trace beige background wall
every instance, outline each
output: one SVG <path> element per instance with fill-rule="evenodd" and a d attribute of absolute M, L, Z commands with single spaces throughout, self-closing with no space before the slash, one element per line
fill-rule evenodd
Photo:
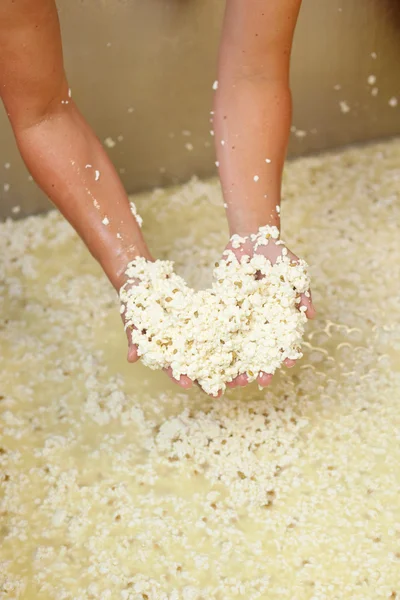
<path fill-rule="evenodd" d="M 108 150 L 129 192 L 185 180 L 196 174 L 202 177 L 214 173 L 214 155 L 208 120 L 215 72 L 217 48 L 224 4 L 223 0 L 59 0 L 58 4 L 62 26 L 66 61 L 73 96 L 102 141 L 110 136 L 117 144 Z M 292 70 L 292 83 L 295 106 L 290 156 L 298 155 L 356 142 L 400 134 L 400 2 L 396 0 L 304 0 L 295 42 Z M 22 209 L 19 216 L 48 208 L 48 203 L 30 180 L 18 156 L 4 111 L 0 108 L 0 218 L 11 214 L 12 206 L 19 205 Z M 376 86 L 368 85 L 367 78 L 376 75 Z M 398 107 L 389 106 L 390 98 L 399 98 Z M 341 101 L 351 109 L 342 113 Z M 376 96 L 371 94 L 373 86 L 379 89 Z"/>

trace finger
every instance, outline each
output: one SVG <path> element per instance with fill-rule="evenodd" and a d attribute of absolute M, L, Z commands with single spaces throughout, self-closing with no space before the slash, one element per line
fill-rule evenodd
<path fill-rule="evenodd" d="M 316 315 L 316 311 L 314 306 L 312 300 L 311 292 L 309 291 L 307 296 L 305 293 L 301 294 L 300 299 L 299 308 L 303 305 L 306 309 L 305 313 L 308 319 L 314 319 Z"/>
<path fill-rule="evenodd" d="M 191 379 L 185 375 L 181 375 L 179 380 L 175 380 L 182 388 L 186 389 L 190 389 L 193 387 L 193 383 Z"/>
<path fill-rule="evenodd" d="M 273 376 L 272 374 L 264 373 L 266 372 L 261 372 L 257 378 L 257 383 L 262 387 L 267 387 L 271 383 Z"/>
<path fill-rule="evenodd" d="M 139 359 L 138 349 L 136 345 L 131 345 L 130 347 L 129 345 L 127 359 L 129 363 L 134 363 L 138 361 Z"/>
<path fill-rule="evenodd" d="M 133 363 L 137 362 L 139 358 L 138 347 L 134 344 L 132 342 L 131 330 L 127 328 L 126 333 L 128 341 L 128 351 L 127 358 L 128 362 Z"/>
<path fill-rule="evenodd" d="M 240 387 L 244 387 L 249 383 L 247 374 L 242 374 L 237 377 L 237 385 Z"/>
<path fill-rule="evenodd" d="M 296 362 L 297 361 L 292 359 L 286 358 L 284 361 L 284 363 L 287 368 L 291 368 L 295 366 Z"/>
<path fill-rule="evenodd" d="M 174 377 L 172 373 L 172 369 L 173 368 L 169 367 L 165 369 L 164 370 L 168 376 L 169 376 L 172 381 L 184 389 L 190 389 L 193 385 L 193 383 L 191 379 L 185 375 L 181 375 L 179 379 L 179 380 Z"/>
<path fill-rule="evenodd" d="M 316 315 L 316 311 L 313 305 L 312 299 L 311 290 L 308 290 L 307 292 L 300 295 L 300 301 L 297 308 L 304 306 L 306 309 L 305 313 L 308 319 L 313 319 Z M 289 250 L 287 255 L 295 264 L 299 263 L 299 258 L 295 255 Z"/>
<path fill-rule="evenodd" d="M 239 375 L 232 380 L 231 382 L 227 382 L 227 387 L 231 388 L 242 387 L 246 386 L 248 383 L 248 378 L 246 374 L 241 374 L 243 375 Z"/>

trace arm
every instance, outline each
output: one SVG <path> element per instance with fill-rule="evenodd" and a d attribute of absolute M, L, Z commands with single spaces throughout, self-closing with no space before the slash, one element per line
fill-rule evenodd
<path fill-rule="evenodd" d="M 268 224 L 280 226 L 279 214 L 276 208 L 280 203 L 282 171 L 289 137 L 291 117 L 291 97 L 289 82 L 290 53 L 301 0 L 227 0 L 219 60 L 218 89 L 215 96 L 214 124 L 217 154 L 223 191 L 231 233 L 245 235 L 257 231 L 260 226 Z"/>
<path fill-rule="evenodd" d="M 73 226 L 102 267 L 114 287 L 118 290 L 124 284 L 126 267 L 138 254 L 150 260 L 150 255 L 135 218 L 132 214 L 127 196 L 116 172 L 101 144 L 78 110 L 70 95 L 64 70 L 59 23 L 54 0 L 0 0 L 0 93 L 12 126 L 21 155 L 35 180 Z M 135 362 L 138 356 L 127 329 L 129 346 L 128 361 Z M 183 387 L 191 387 L 191 381 L 183 375 L 178 383 Z"/>
<path fill-rule="evenodd" d="M 245 238 L 266 224 L 280 228 L 279 210 L 281 195 L 281 180 L 290 131 L 291 115 L 291 96 L 289 84 L 290 56 L 294 32 L 302 0 L 227 0 L 219 58 L 218 88 L 215 95 L 214 116 L 216 149 L 224 198 L 231 235 L 237 234 Z M 283 247 L 272 242 L 258 250 L 274 263 L 282 253 Z M 302 294 L 300 304 L 305 306 L 307 317 L 313 318 L 315 313 L 310 294 Z M 229 387 L 247 385 L 247 376 L 243 373 L 230 383 Z M 262 386 L 270 385 L 271 375 L 263 373 L 258 376 L 258 383 Z M 254 250 L 248 240 L 242 250 L 251 255 Z M 288 250 L 289 257 L 297 262 L 297 257 Z M 286 359 L 285 366 L 292 367 L 294 362 Z"/>
<path fill-rule="evenodd" d="M 104 270 L 114 287 L 118 289 L 123 284 L 126 264 L 139 254 L 150 257 L 135 218 L 131 214 L 129 202 L 121 182 L 100 142 L 83 118 L 69 94 L 69 89 L 64 70 L 59 23 L 54 0 L 0 0 L 0 93 L 12 126 L 21 155 L 37 183 L 73 226 Z"/>

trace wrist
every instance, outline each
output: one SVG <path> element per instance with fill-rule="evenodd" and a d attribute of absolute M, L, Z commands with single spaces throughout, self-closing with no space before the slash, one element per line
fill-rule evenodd
<path fill-rule="evenodd" d="M 230 234 L 231 236 L 235 234 L 244 237 L 257 233 L 260 228 L 268 225 L 277 227 L 280 232 L 280 216 L 275 206 L 274 209 L 263 215 L 256 216 L 247 214 L 241 216 L 236 216 L 233 218 L 228 217 Z"/>
<path fill-rule="evenodd" d="M 150 261 L 154 260 L 145 244 L 143 246 L 131 245 L 133 246 L 118 249 L 112 257 L 108 256 L 103 260 L 100 263 L 104 271 L 114 288 L 119 292 L 120 288 L 124 285 L 127 279 L 126 270 L 130 262 L 139 257 L 143 257 Z"/>

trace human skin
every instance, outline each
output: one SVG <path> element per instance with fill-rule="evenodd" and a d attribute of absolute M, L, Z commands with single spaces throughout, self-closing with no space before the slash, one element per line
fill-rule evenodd
<path fill-rule="evenodd" d="M 22 157 L 35 181 L 76 230 L 117 291 L 124 284 L 126 265 L 139 255 L 152 260 L 149 250 L 131 211 L 127 195 L 117 173 L 98 139 L 83 117 L 70 94 L 64 67 L 58 14 L 54 0 L 0 0 L 0 92 Z M 244 234 L 257 231 L 260 225 L 280 223 L 275 207 L 279 204 L 282 166 L 284 161 L 290 122 L 290 98 L 288 75 L 291 42 L 301 0 L 228 0 L 225 16 L 219 61 L 219 85 L 215 105 L 216 144 L 230 233 Z M 128 360 L 135 362 L 138 357 L 128 333 Z M 186 389 L 193 383 L 183 375 L 178 383 Z M 261 178 L 257 184 L 252 180 L 255 173 Z M 221 145 L 221 139 L 227 140 L 227 148 Z M 231 385 L 245 383 L 243 378 Z"/>
<path fill-rule="evenodd" d="M 219 54 L 218 85 L 215 95 L 213 116 L 215 132 L 215 142 L 223 194 L 231 235 L 237 234 L 245 238 L 265 224 L 280 227 L 280 212 L 282 173 L 289 139 L 292 110 L 292 104 L 289 80 L 290 58 L 294 33 L 302 0 L 229 0 L 226 4 L 225 16 Z M 283 247 L 271 243 L 262 251 L 273 264 L 282 252 Z M 311 319 L 316 315 L 310 296 L 302 295 L 300 305 L 307 307 L 306 316 Z M 247 385 L 247 376 L 243 374 L 230 383 L 230 387 Z M 266 374 L 259 374 L 258 383 L 263 386 L 269 385 L 272 377 Z M 248 239 L 245 253 L 252 254 L 253 250 Z M 294 361 L 286 360 L 286 367 L 294 366 Z M 289 249 L 289 254 L 294 261 L 298 259 Z"/>

